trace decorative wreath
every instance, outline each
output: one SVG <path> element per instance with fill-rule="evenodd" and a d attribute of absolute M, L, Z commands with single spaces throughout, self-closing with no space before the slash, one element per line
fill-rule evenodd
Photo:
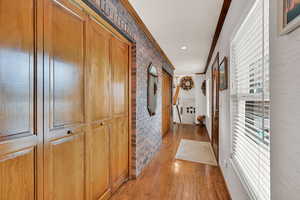
<path fill-rule="evenodd" d="M 190 90 L 194 87 L 194 83 L 192 77 L 188 76 L 183 77 L 180 81 L 180 87 L 185 90 Z"/>

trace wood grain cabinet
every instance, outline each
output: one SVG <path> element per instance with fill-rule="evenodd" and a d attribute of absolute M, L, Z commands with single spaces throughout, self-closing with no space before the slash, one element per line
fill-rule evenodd
<path fill-rule="evenodd" d="M 37 180 L 36 176 L 40 171 L 34 170 L 43 166 L 41 162 L 42 154 L 40 150 L 40 146 L 42 134 L 36 123 L 42 123 L 42 121 L 35 121 L 35 112 L 43 112 L 38 107 L 36 100 L 36 93 L 35 86 L 37 82 L 34 77 L 36 66 L 34 65 L 35 33 L 34 31 L 37 14 L 35 7 L 35 0 L 22 1 L 16 0 L 1 0 L 0 3 L 0 97 L 0 199 L 10 200 L 23 199 L 33 199 L 38 192 L 38 188 L 36 184 L 43 184 Z"/>
<path fill-rule="evenodd" d="M 128 167 L 129 163 L 128 154 L 129 150 L 128 118 L 128 78 L 129 56 L 129 45 L 114 37 L 91 17 L 88 24 L 88 40 L 87 44 L 88 48 L 87 59 L 89 75 L 88 88 L 88 124 L 91 131 L 88 135 L 88 146 L 90 178 L 90 186 L 89 190 L 91 195 L 91 199 L 107 198 L 113 192 L 123 183 L 128 179 Z"/>
<path fill-rule="evenodd" d="M 101 198 L 105 199 L 111 194 L 110 183 L 110 146 L 109 142 L 110 138 L 110 129 L 112 116 L 111 109 L 111 77 L 110 54 L 110 45 L 111 35 L 92 18 L 90 18 L 88 22 L 87 33 L 87 62 L 88 78 L 87 101 L 88 115 L 87 115 L 89 127 L 89 133 L 87 139 L 88 144 L 87 147 L 89 180 L 87 189 L 90 195 L 88 199 L 96 200 Z"/>
<path fill-rule="evenodd" d="M 112 85 L 113 119 L 112 127 L 110 145 L 111 143 L 111 173 L 112 189 L 113 191 L 117 190 L 120 185 L 128 179 L 129 170 L 128 165 L 129 150 L 128 121 L 128 81 L 129 49 L 128 45 L 115 38 L 112 38 L 111 45 L 111 51 L 112 73 Z"/>
<path fill-rule="evenodd" d="M 44 89 L 45 102 L 44 113 L 45 146 L 44 149 L 45 173 L 45 199 L 51 199 L 63 200 L 68 199 L 77 200 L 81 200 L 85 198 L 85 165 L 86 157 L 85 153 L 86 139 L 86 129 L 85 90 L 86 86 L 85 79 L 85 36 L 86 16 L 83 12 L 68 1 L 45 0 L 44 32 L 45 44 Z"/>
<path fill-rule="evenodd" d="M 120 117 L 114 119 L 112 127 L 110 145 L 111 143 L 111 172 L 112 190 L 115 191 L 119 188 L 121 184 L 125 182 L 128 178 L 129 169 L 128 168 L 128 158 L 129 154 L 128 149 L 128 118 L 126 117 Z"/>
<path fill-rule="evenodd" d="M 11 200 L 85 200 L 108 199 L 117 188 L 128 179 L 129 173 L 129 71 L 130 57 L 129 53 L 130 43 L 123 38 L 121 39 L 106 28 L 87 12 L 86 8 L 81 8 L 79 1 L 67 0 L 0 0 L 0 7 L 0 106 L 0 199 Z"/>

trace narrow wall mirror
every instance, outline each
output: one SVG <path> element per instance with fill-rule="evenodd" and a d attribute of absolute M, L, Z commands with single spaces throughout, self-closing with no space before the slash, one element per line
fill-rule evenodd
<path fill-rule="evenodd" d="M 158 83 L 158 74 L 157 69 L 151 62 L 148 68 L 148 88 L 147 95 L 148 93 L 147 102 L 148 106 L 147 104 L 148 111 L 150 115 L 151 116 L 155 115 L 157 105 L 157 101 Z"/>

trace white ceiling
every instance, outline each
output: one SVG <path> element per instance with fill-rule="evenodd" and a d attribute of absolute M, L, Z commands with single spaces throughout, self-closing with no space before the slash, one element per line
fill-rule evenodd
<path fill-rule="evenodd" d="M 222 8 L 223 0 L 129 0 L 147 27 L 176 68 L 175 74 L 190 74 L 204 71 L 206 61 L 221 9 Z M 181 46 L 187 46 L 187 50 L 181 50 Z"/>

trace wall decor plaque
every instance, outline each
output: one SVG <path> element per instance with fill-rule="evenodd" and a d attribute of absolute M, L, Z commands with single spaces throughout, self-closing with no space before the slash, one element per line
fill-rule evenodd
<path fill-rule="evenodd" d="M 148 68 L 148 83 L 147 90 L 148 88 L 147 95 L 147 108 L 150 115 L 151 116 L 155 115 L 157 106 L 157 102 L 158 94 L 157 95 L 158 89 L 158 72 L 156 67 L 150 63 L 149 67 Z"/>
<path fill-rule="evenodd" d="M 219 90 L 222 91 L 227 89 L 228 87 L 228 61 L 227 57 L 224 57 L 220 64 L 219 69 Z"/>
<path fill-rule="evenodd" d="M 201 88 L 203 95 L 206 96 L 206 81 L 205 79 L 202 83 Z"/>

